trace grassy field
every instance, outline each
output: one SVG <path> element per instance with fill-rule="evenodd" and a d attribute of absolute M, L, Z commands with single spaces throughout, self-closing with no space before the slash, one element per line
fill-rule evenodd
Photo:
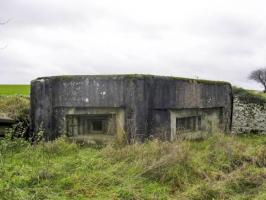
<path fill-rule="evenodd" d="M 0 95 L 22 95 L 29 96 L 30 92 L 30 85 L 6 85 L 0 84 Z"/>
<path fill-rule="evenodd" d="M 171 143 L 154 140 L 142 144 L 122 145 L 114 144 L 102 147 L 96 146 L 80 145 L 69 142 L 67 138 L 60 138 L 55 141 L 46 143 L 41 141 L 37 144 L 31 144 L 22 139 L 11 139 L 8 133 L 6 139 L 0 138 L 0 200 L 7 200 L 81 200 L 85 199 L 128 200 L 157 199 L 204 200 L 223 199 L 246 200 L 266 200 L 266 135 L 254 135 L 232 136 L 215 133 L 203 140 L 182 140 Z M 11 117 L 27 124 L 29 108 L 29 98 L 20 96 L 0 96 L 0 114 Z"/>
<path fill-rule="evenodd" d="M 65 138 L 61 138 L 53 142 L 31 145 L 21 139 L 13 140 L 6 139 L 0 141 L 0 197 L 4 200 L 51 199 L 55 200 L 80 199 L 122 199 L 127 200 L 150 199 L 189 199 L 200 200 L 223 199 L 251 199 L 266 200 L 266 136 L 245 136 L 239 137 L 216 134 L 205 140 L 191 141 L 178 141 L 174 143 L 162 142 L 155 140 L 140 144 L 121 146 L 110 145 L 102 148 L 83 146 L 67 142 Z"/>

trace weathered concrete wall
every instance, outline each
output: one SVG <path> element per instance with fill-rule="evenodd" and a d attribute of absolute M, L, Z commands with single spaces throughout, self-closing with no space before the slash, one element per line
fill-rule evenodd
<path fill-rule="evenodd" d="M 231 127 L 232 96 L 231 85 L 227 83 L 185 79 L 170 77 L 151 76 L 141 75 L 122 75 L 112 76 L 104 75 L 102 76 L 69 76 L 49 77 L 39 78 L 32 81 L 31 92 L 31 130 L 34 134 L 40 130 L 44 130 L 47 139 L 53 139 L 65 133 L 66 116 L 71 109 L 77 110 L 104 109 L 109 108 L 118 109 L 122 109 L 124 114 L 124 129 L 128 137 L 143 140 L 153 135 L 160 136 L 165 134 L 168 139 L 170 138 L 171 128 L 170 110 L 188 109 L 217 108 L 221 109 L 221 130 L 228 132 Z M 158 133 L 162 127 L 165 127 L 163 132 Z"/>
<path fill-rule="evenodd" d="M 174 111 L 178 112 L 182 109 L 203 109 L 207 108 L 220 109 L 221 113 L 220 119 L 221 123 L 220 127 L 222 131 L 226 132 L 230 132 L 231 127 L 232 103 L 232 92 L 230 84 L 226 84 L 207 82 L 203 82 L 203 83 L 191 80 L 192 81 L 181 81 L 173 79 L 160 79 L 154 82 L 154 86 L 153 93 L 156 98 L 153 98 L 153 109 L 163 110 L 167 110 L 170 116 L 170 111 Z M 161 129 L 161 123 L 154 121 L 154 128 Z M 166 121 L 169 119 L 160 119 L 160 121 Z M 159 117 L 154 117 L 155 120 Z"/>
<path fill-rule="evenodd" d="M 237 94 L 234 98 L 233 118 L 232 133 L 236 134 L 247 133 L 266 133 L 266 103 L 253 101 L 248 101 L 245 99 L 241 99 Z"/>
<path fill-rule="evenodd" d="M 33 85 L 32 83 L 31 85 L 31 106 L 30 110 L 31 116 L 30 115 L 31 121 L 31 133 L 33 134 L 41 130 L 45 130 L 45 135 L 48 140 L 48 138 L 50 139 L 55 138 L 53 130 L 53 121 L 54 115 L 53 110 L 53 106 L 52 104 L 53 100 L 52 89 L 53 91 L 52 85 L 52 81 L 49 79 L 41 79 L 37 81 L 34 81 Z"/>

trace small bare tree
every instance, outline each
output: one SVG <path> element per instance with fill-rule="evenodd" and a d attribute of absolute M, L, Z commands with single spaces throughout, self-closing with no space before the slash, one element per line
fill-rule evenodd
<path fill-rule="evenodd" d="M 263 85 L 264 89 L 264 91 L 262 92 L 266 93 L 266 68 L 259 68 L 261 69 L 257 69 L 251 72 L 249 76 L 249 79 L 252 80 L 253 80 Z"/>

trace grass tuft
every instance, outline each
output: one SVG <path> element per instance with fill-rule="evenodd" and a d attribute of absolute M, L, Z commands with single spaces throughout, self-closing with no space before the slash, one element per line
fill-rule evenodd
<path fill-rule="evenodd" d="M 215 134 L 203 140 L 182 140 L 170 143 L 154 140 L 122 146 L 110 144 L 100 149 L 88 146 L 81 146 L 64 138 L 60 138 L 52 142 L 46 143 L 42 141 L 38 144 L 31 145 L 21 139 L 13 139 L 9 137 L 0 140 L 0 191 L 1 199 L 135 199 L 207 199 L 265 199 L 266 180 L 265 160 L 266 156 L 266 135 L 257 136 L 231 136 L 220 134 Z"/>

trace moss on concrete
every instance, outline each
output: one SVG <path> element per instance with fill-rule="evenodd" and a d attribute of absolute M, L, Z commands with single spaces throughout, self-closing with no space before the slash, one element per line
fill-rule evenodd
<path fill-rule="evenodd" d="M 97 79 L 95 80 L 102 79 L 123 79 L 121 80 L 126 79 L 132 80 L 137 79 L 135 80 L 144 79 L 164 79 L 181 81 L 185 81 L 191 83 L 213 84 L 226 84 L 230 85 L 230 83 L 222 81 L 205 80 L 201 79 L 195 79 L 179 77 L 169 76 L 159 76 L 147 74 L 115 74 L 113 75 L 65 75 L 59 76 L 43 77 L 37 78 L 37 80 L 44 79 L 63 80 L 68 81 L 82 79 L 86 78 Z"/>

